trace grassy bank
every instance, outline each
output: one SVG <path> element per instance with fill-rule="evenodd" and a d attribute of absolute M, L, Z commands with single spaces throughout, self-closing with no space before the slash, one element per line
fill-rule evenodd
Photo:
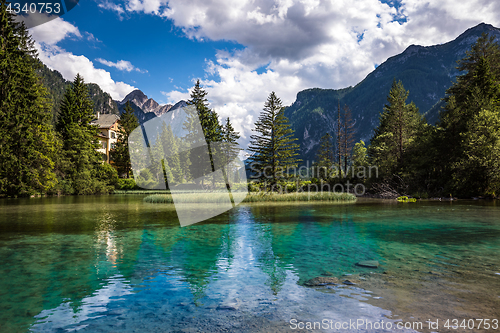
<path fill-rule="evenodd" d="M 353 194 L 347 193 L 342 193 L 324 192 L 322 193 L 300 193 L 278 194 L 260 194 L 251 193 L 247 195 L 243 202 L 293 202 L 316 201 L 348 202 L 352 202 L 356 200 L 356 198 Z M 226 202 L 227 198 L 227 193 L 190 193 L 188 194 L 183 194 L 178 197 L 180 202 L 189 203 L 211 203 Z M 168 194 L 153 194 L 144 198 L 144 202 L 153 203 L 173 203 L 172 196 Z"/>
<path fill-rule="evenodd" d="M 112 194 L 142 194 L 140 195 L 149 194 L 158 194 L 169 195 L 171 191 L 167 190 L 116 190 L 112 192 L 114 193 Z"/>

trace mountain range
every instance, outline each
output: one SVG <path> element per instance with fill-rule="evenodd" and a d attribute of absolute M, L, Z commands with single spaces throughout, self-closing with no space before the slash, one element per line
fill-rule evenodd
<path fill-rule="evenodd" d="M 362 140 L 369 141 L 373 134 L 373 130 L 379 125 L 379 116 L 387 102 L 387 97 L 394 79 L 401 80 L 405 88 L 409 93 L 407 103 L 413 101 L 429 123 L 435 123 L 439 118 L 439 112 L 443 104 L 441 100 L 445 95 L 446 91 L 452 84 L 459 72 L 456 68 L 458 60 L 463 58 L 472 45 L 482 33 L 488 33 L 495 36 L 496 40 L 500 40 L 500 30 L 488 24 L 481 23 L 463 33 L 454 40 L 447 43 L 433 46 L 426 46 L 410 45 L 404 52 L 388 59 L 380 65 L 363 80 L 355 86 L 342 89 L 323 89 L 315 88 L 302 91 L 297 94 L 296 101 L 286 109 L 285 114 L 290 121 L 300 146 L 302 160 L 314 160 L 320 138 L 328 132 L 335 138 L 336 121 L 338 104 L 349 106 L 355 121 L 356 141 Z"/>
<path fill-rule="evenodd" d="M 102 114 L 113 114 L 120 115 L 124 110 L 127 101 L 130 101 L 135 114 L 138 119 L 140 124 L 159 116 L 187 105 L 185 101 L 181 100 L 174 105 L 169 104 L 161 105 L 151 98 L 149 98 L 141 91 L 137 89 L 129 93 L 123 100 L 119 101 L 113 100 L 111 96 L 105 92 L 95 83 L 88 83 L 87 86 L 90 97 L 94 104 L 94 112 Z M 57 111 L 59 110 L 65 91 L 71 82 L 64 79 L 58 71 L 50 69 L 42 63 L 40 67 L 37 71 L 41 78 L 42 82 L 47 89 L 52 103 L 53 120 L 57 118 Z"/>
<path fill-rule="evenodd" d="M 500 40 L 500 30 L 488 24 L 482 23 L 462 33 L 454 40 L 444 44 L 429 46 L 410 45 L 405 51 L 388 59 L 380 65 L 363 80 L 355 86 L 342 89 L 329 89 L 313 88 L 298 92 L 295 102 L 286 108 L 285 113 L 289 120 L 300 145 L 301 159 L 306 160 L 314 160 L 320 138 L 328 132 L 335 138 L 337 110 L 338 104 L 350 106 L 355 121 L 356 141 L 361 139 L 366 142 L 370 140 L 377 125 L 388 94 L 394 79 L 401 80 L 409 94 L 408 102 L 413 101 L 429 122 L 434 124 L 439 118 L 439 112 L 443 104 L 442 99 L 459 73 L 456 68 L 458 60 L 463 58 L 466 52 L 482 33 L 488 33 L 495 36 L 496 40 Z M 121 114 L 125 107 L 126 102 L 130 101 L 135 114 L 141 124 L 166 113 L 172 112 L 171 118 L 175 116 L 175 110 L 186 105 L 186 101 L 180 101 L 174 105 L 161 105 L 138 89 L 131 92 L 122 101 L 114 101 L 109 94 L 101 90 L 97 84 L 88 84 L 90 95 L 94 103 L 95 112 Z M 65 80 L 60 73 L 43 66 L 38 71 L 49 91 L 53 104 L 54 115 L 59 106 L 66 88 L 70 82 Z"/>

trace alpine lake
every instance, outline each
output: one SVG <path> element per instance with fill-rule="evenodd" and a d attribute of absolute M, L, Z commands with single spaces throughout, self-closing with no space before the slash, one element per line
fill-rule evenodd
<path fill-rule="evenodd" d="M 472 201 L 399 203 L 395 200 L 358 199 L 355 203 L 244 203 L 218 216 L 197 224 L 181 227 L 173 205 L 143 203 L 144 195 L 109 195 L 0 200 L 0 332 L 336 332 L 494 332 L 500 330 L 500 201 Z M 374 268 L 357 265 L 366 260 L 379 262 Z"/>

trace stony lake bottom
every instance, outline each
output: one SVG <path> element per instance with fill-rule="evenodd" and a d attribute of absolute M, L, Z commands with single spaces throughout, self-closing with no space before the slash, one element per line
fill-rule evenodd
<path fill-rule="evenodd" d="M 204 222 L 180 228 L 173 204 L 144 204 L 142 195 L 110 195 L 104 196 L 16 199 L 0 199 L 0 332 L 7 332 L 285 332 L 309 331 L 305 323 L 326 321 L 332 325 L 314 331 L 379 332 L 372 323 L 391 323 L 394 332 L 397 323 L 424 323 L 421 330 L 418 326 L 396 331 L 448 332 L 444 325 L 447 319 L 476 320 L 474 329 L 459 327 L 452 332 L 500 331 L 477 328 L 478 319 L 500 319 L 500 201 L 477 201 L 397 203 L 390 201 L 360 199 L 352 204 L 306 203 L 268 203 L 242 204 L 227 212 Z M 341 283 L 311 287 L 304 284 L 315 277 L 337 277 Z M 334 324 L 357 320 L 369 321 L 373 326 L 335 328 Z M 377 260 L 381 265 L 377 268 L 360 267 L 355 264 L 363 260 Z M 439 329 L 428 328 L 428 321 L 439 322 Z"/>

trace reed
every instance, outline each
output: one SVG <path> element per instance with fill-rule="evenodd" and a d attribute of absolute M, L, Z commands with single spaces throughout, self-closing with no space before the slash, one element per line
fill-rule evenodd
<path fill-rule="evenodd" d="M 275 194 L 250 194 L 245 198 L 244 202 L 283 202 L 306 201 L 355 201 L 356 199 L 355 195 L 348 193 L 324 192 L 303 192 L 299 193 Z"/>
<path fill-rule="evenodd" d="M 170 194 L 170 191 L 168 190 L 115 190 L 114 189 L 113 194 L 142 194 L 140 195 L 147 194 Z"/>
<path fill-rule="evenodd" d="M 357 200 L 356 199 L 355 195 L 349 193 L 321 192 L 315 193 L 299 193 L 277 194 L 260 194 L 251 193 L 247 195 L 243 202 L 293 202 L 316 201 L 350 202 Z M 223 203 L 227 202 L 227 193 L 192 193 L 180 194 L 176 196 L 177 202 L 186 203 Z M 173 197 L 169 194 L 155 194 L 145 197 L 143 200 L 148 203 L 173 203 Z"/>

